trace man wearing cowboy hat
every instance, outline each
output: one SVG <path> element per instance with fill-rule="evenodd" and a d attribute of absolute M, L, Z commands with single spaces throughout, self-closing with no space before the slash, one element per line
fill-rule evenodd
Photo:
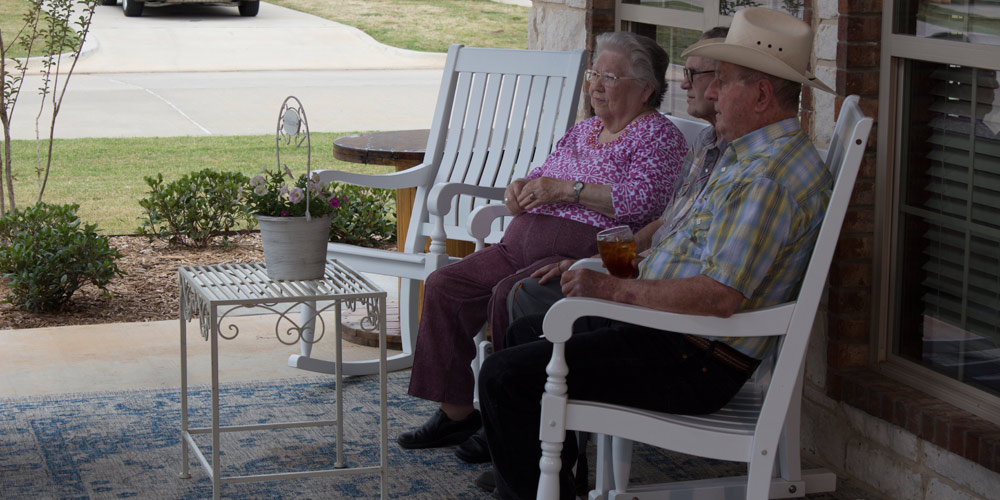
<path fill-rule="evenodd" d="M 715 104 L 716 132 L 730 143 L 686 219 L 657 244 L 640 264 L 638 279 L 629 280 L 587 270 L 567 271 L 560 279 L 565 296 L 593 297 L 678 313 L 722 316 L 783 303 L 796 297 L 830 196 L 833 179 L 797 120 L 800 85 L 831 91 L 807 71 L 813 36 L 809 26 L 797 18 L 768 9 L 750 8 L 737 12 L 726 38 L 700 41 L 681 54 L 716 59 L 715 77 L 705 94 Z M 673 413 L 692 414 L 712 413 L 725 405 L 741 388 L 774 343 L 772 338 L 697 337 L 597 318 L 585 318 L 574 323 L 574 335 L 566 345 L 569 397 Z M 538 477 L 540 404 L 551 347 L 541 341 L 504 349 L 487 358 L 479 376 L 480 403 L 501 498 L 534 498 Z M 566 436 L 561 474 L 561 498 L 575 498 L 571 468 L 577 453 L 575 438 Z M 541 316 L 518 319 L 509 329 L 541 331 Z"/>

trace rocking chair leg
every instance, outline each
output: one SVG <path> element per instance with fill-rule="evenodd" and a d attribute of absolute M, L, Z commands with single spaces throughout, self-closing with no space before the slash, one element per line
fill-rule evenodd
<path fill-rule="evenodd" d="M 623 490 L 628 488 L 631 467 L 633 442 L 627 439 L 616 437 L 612 437 L 612 465 L 615 490 Z"/>
<path fill-rule="evenodd" d="M 609 491 L 615 488 L 612 475 L 611 454 L 611 436 L 606 434 L 596 434 L 597 452 L 597 457 L 595 467 L 595 487 L 588 496 L 588 500 L 606 500 Z"/>

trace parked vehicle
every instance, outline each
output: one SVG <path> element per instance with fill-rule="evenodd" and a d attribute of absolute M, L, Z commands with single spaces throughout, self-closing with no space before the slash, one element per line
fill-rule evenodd
<path fill-rule="evenodd" d="M 201 4 L 237 6 L 241 16 L 248 17 L 252 17 L 258 15 L 260 0 L 214 0 L 210 1 L 204 0 L 151 0 L 147 1 L 135 0 L 121 0 L 125 17 L 136 17 L 141 16 L 143 9 L 146 4 L 153 6 L 158 6 L 171 4 L 194 3 Z M 101 0 L 101 4 L 111 6 L 116 4 L 118 0 Z"/>

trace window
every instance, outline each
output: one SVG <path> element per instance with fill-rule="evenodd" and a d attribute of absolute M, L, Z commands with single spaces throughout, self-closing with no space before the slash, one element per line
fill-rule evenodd
<path fill-rule="evenodd" d="M 1000 78 L 1000 16 L 993 2 L 962 4 L 912 0 L 895 2 L 892 33 L 883 34 L 884 51 L 890 54 L 888 71 L 901 83 L 893 96 L 892 89 L 884 89 L 880 102 L 897 110 L 888 114 L 899 118 L 893 143 L 898 144 L 891 165 L 896 173 L 892 262 L 885 303 L 890 304 L 884 356 L 889 371 L 934 395 L 996 422 L 1000 421 Z"/>

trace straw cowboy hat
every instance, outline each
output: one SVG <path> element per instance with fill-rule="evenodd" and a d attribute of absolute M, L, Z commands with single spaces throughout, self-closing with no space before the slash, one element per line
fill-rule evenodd
<path fill-rule="evenodd" d="M 682 53 L 682 57 L 694 55 L 731 63 L 832 93 L 836 93 L 807 70 L 813 43 L 813 33 L 808 24 L 793 16 L 770 9 L 760 8 L 746 8 L 737 12 L 726 38 L 707 39 L 696 43 Z"/>

